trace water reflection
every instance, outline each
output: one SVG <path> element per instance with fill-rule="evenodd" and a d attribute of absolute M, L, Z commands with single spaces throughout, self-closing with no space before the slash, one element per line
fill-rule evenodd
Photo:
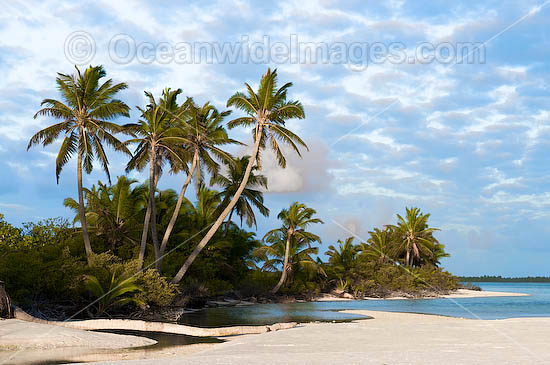
<path fill-rule="evenodd" d="M 296 322 L 303 323 L 320 321 L 323 322 L 347 322 L 360 319 L 367 319 L 370 317 L 354 314 L 343 313 L 335 310 L 340 308 L 320 308 L 319 303 L 310 302 L 306 303 L 264 304 L 242 307 L 225 307 L 211 308 L 191 313 L 184 314 L 180 319 L 178 323 L 192 326 L 207 327 L 220 327 L 246 325 L 271 325 L 276 323 L 289 322 Z"/>

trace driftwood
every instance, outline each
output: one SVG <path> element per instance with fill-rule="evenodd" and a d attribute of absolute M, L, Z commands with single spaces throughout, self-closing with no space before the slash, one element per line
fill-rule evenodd
<path fill-rule="evenodd" d="M 22 320 L 71 328 L 86 330 L 128 330 L 147 331 L 188 335 L 202 337 L 210 337 L 227 336 L 249 334 L 257 334 L 292 328 L 298 324 L 294 322 L 288 323 L 277 323 L 273 325 L 255 326 L 238 326 L 214 328 L 204 328 L 175 324 L 176 323 L 149 322 L 140 320 L 112 319 L 79 320 L 71 321 L 48 321 L 39 319 L 32 316 L 17 308 L 15 312 L 15 317 Z"/>
<path fill-rule="evenodd" d="M 12 306 L 10 299 L 5 289 L 5 287 L 4 282 L 0 281 L 0 318 L 11 318 L 13 317 L 13 313 Z"/>

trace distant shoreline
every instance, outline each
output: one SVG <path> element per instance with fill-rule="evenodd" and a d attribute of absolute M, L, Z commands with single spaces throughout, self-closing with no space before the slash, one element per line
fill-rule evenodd
<path fill-rule="evenodd" d="M 465 283 L 550 283 L 550 277 L 537 276 L 533 277 L 511 277 L 491 276 L 469 277 L 464 277 L 458 276 L 460 282 Z"/>
<path fill-rule="evenodd" d="M 481 291 L 466 289 L 457 289 L 456 291 L 448 294 L 435 295 L 415 297 L 416 296 L 410 296 L 396 295 L 383 298 L 375 297 L 365 297 L 361 299 L 348 298 L 344 298 L 328 294 L 323 295 L 315 299 L 314 301 L 338 301 L 365 300 L 400 300 L 423 299 L 434 299 L 447 298 L 451 299 L 464 298 L 473 298 L 496 297 L 512 297 L 529 296 L 531 294 L 510 292 L 486 291 Z"/>

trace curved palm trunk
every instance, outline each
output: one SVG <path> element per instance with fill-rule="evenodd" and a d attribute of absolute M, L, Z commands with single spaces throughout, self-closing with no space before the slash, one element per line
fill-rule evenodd
<path fill-rule="evenodd" d="M 229 214 L 238 201 L 247 184 L 253 166 L 256 161 L 261 139 L 261 135 L 260 133 L 263 127 L 263 123 L 258 123 L 256 129 L 255 142 L 253 150 L 242 181 L 231 201 L 208 231 L 204 238 L 199 243 L 174 277 L 171 282 L 174 283 L 179 283 L 189 268 L 196 258 L 208 243 L 218 229 L 223 223 L 228 214 Z"/>
<path fill-rule="evenodd" d="M 283 265 L 282 272 L 279 282 L 277 284 L 270 292 L 274 294 L 281 288 L 285 281 L 287 276 L 288 266 L 289 257 L 290 245 L 291 236 L 289 233 L 286 241 L 285 252 L 285 253 Z"/>
<path fill-rule="evenodd" d="M 80 150 L 78 153 L 77 180 L 78 186 L 79 210 L 79 213 L 85 250 L 88 262 L 90 261 L 90 257 L 93 253 L 91 246 L 87 225 L 87 221 L 85 211 L 84 201 L 84 197 L 82 183 L 82 153 Z"/>
<path fill-rule="evenodd" d="M 141 271 L 143 264 L 145 253 L 146 247 L 146 243 L 149 227 L 150 218 L 151 214 L 151 206 L 149 198 L 148 200 L 145 217 L 140 246 L 139 258 L 138 259 L 139 263 L 138 270 Z"/>
<path fill-rule="evenodd" d="M 168 240 L 171 234 L 174 227 L 182 205 L 186 190 L 191 180 L 198 161 L 198 151 L 195 151 L 192 164 L 187 177 L 183 185 L 181 190 L 173 213 L 170 221 L 164 234 L 163 239 L 161 243 L 159 255 L 160 255 L 157 261 L 157 271 L 161 272 L 161 269 L 164 252 L 165 252 Z"/>
<path fill-rule="evenodd" d="M 234 213 L 234 209 L 232 209 L 226 222 L 225 227 L 224 237 L 227 236 L 227 235 L 230 225 L 233 213 Z M 242 226 L 242 223 L 241 224 Z"/>
<path fill-rule="evenodd" d="M 155 195 L 158 179 L 159 172 L 156 165 L 156 156 L 151 159 L 151 169 L 153 172 L 153 181 L 150 185 L 151 190 L 153 194 L 150 194 L 151 202 L 151 219 L 150 226 L 155 255 L 155 268 L 158 269 L 158 261 L 160 256 L 159 253 L 160 249 L 158 239 L 157 221 L 156 206 Z"/>
<path fill-rule="evenodd" d="M 145 217 L 140 245 L 140 249 L 138 261 L 139 261 L 138 268 L 141 272 L 143 265 L 145 254 L 147 242 L 147 238 L 149 231 L 149 226 L 152 219 L 153 206 L 154 202 L 155 182 L 155 171 L 154 167 L 155 163 L 155 152 L 154 147 L 152 147 L 150 163 L 149 180 L 149 195 Z"/>

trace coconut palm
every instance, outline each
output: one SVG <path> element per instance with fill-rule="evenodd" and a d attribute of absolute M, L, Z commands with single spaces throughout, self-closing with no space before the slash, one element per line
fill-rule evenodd
<path fill-rule="evenodd" d="M 234 211 L 240 218 L 242 227 L 243 219 L 250 228 L 253 224 L 257 228 L 256 216 L 255 218 L 254 207 L 264 216 L 269 216 L 269 210 L 264 204 L 263 192 L 258 189 L 262 188 L 267 189 L 267 177 L 255 174 L 258 168 L 254 166 L 249 176 L 247 184 L 236 204 L 229 214 L 226 224 L 226 231 L 227 233 Z M 245 170 L 250 160 L 250 155 L 235 159 L 234 164 L 229 166 L 228 171 L 226 176 L 218 174 L 211 177 L 210 185 L 219 185 L 223 189 L 219 194 L 222 200 L 220 206 L 222 209 L 226 207 L 238 189 L 244 177 Z"/>
<path fill-rule="evenodd" d="M 156 259 L 158 260 L 160 253 L 156 220 L 156 215 L 155 193 L 159 178 L 163 170 L 163 165 L 167 162 L 179 166 L 186 166 L 184 154 L 178 145 L 189 142 L 182 135 L 182 130 L 178 127 L 185 114 L 185 107 L 177 105 L 177 97 L 182 91 L 181 89 L 171 90 L 167 88 L 163 92 L 158 103 L 150 92 L 144 92 L 150 103 L 143 109 L 138 107 L 142 114 L 138 124 L 134 125 L 131 130 L 138 137 L 125 142 L 126 144 L 137 143 L 134 155 L 127 165 L 126 172 L 135 169 L 142 171 L 149 163 L 149 196 L 140 245 L 139 260 L 139 269 L 141 269 L 145 255 L 146 243 L 150 223 L 151 227 L 151 233 Z"/>
<path fill-rule="evenodd" d="M 354 237 L 347 237 L 344 241 L 340 240 L 337 242 L 339 246 L 338 248 L 332 245 L 329 246 L 327 252 L 325 252 L 325 255 L 329 256 L 329 262 L 337 273 L 341 275 L 349 271 L 353 266 L 355 262 L 356 258 L 361 246 L 355 245 L 353 243 Z"/>
<path fill-rule="evenodd" d="M 201 108 L 194 103 L 193 99 L 189 98 L 186 102 L 186 114 L 189 119 L 181 123 L 182 133 L 185 139 L 185 144 L 181 146 L 188 154 L 193 156 L 189 167 L 184 166 L 187 171 L 187 177 L 181 189 L 178 199 L 171 217 L 162 239 L 158 261 L 158 268 L 161 267 L 163 255 L 165 251 L 167 244 L 180 212 L 186 190 L 194 173 L 197 184 L 197 194 L 199 194 L 203 173 L 202 171 L 205 167 L 210 174 L 217 174 L 220 167 L 217 160 L 229 165 L 233 164 L 233 157 L 228 153 L 219 148 L 219 146 L 240 143 L 229 138 L 226 129 L 222 126 L 224 119 L 232 112 L 228 111 L 220 112 L 214 107 L 206 102 Z M 178 169 L 176 164 L 174 170 Z"/>
<path fill-rule="evenodd" d="M 406 219 L 398 214 L 398 220 L 397 225 L 390 226 L 395 233 L 396 241 L 396 245 L 394 251 L 394 257 L 403 258 L 405 265 L 410 267 L 418 263 L 423 256 L 433 260 L 433 254 L 431 249 L 438 241 L 432 234 L 438 229 L 434 228 L 429 228 L 427 222 L 430 214 L 423 214 L 419 208 L 406 208 Z"/>
<path fill-rule="evenodd" d="M 445 246 L 442 244 L 438 242 L 434 242 L 434 243 L 431 249 L 432 252 L 431 259 L 428 261 L 436 267 L 439 267 L 441 258 L 450 257 L 450 254 L 444 251 Z"/>
<path fill-rule="evenodd" d="M 374 228 L 374 230 L 369 232 L 370 236 L 367 244 L 363 243 L 362 248 L 361 256 L 375 261 L 380 264 L 382 264 L 391 261 L 392 241 L 392 235 L 393 233 L 389 227 L 384 228 L 386 229 L 381 230 L 378 228 Z"/>
<path fill-rule="evenodd" d="M 193 221 L 193 225 L 198 228 L 202 229 L 212 224 L 213 223 L 216 212 L 219 211 L 220 200 L 219 191 L 209 189 L 203 185 L 200 186 L 197 200 L 194 205 L 191 206 L 189 211 Z"/>
<path fill-rule="evenodd" d="M 128 149 L 113 135 L 120 132 L 126 132 L 125 128 L 111 121 L 119 116 L 129 117 L 129 107 L 123 102 L 115 98 L 116 94 L 127 87 L 126 83 L 115 83 L 110 79 L 100 84 L 100 80 L 106 76 L 103 66 L 91 66 L 82 73 L 76 66 L 76 73 L 72 75 L 58 73 L 56 80 L 57 85 L 62 97 L 62 101 L 51 99 L 44 99 L 41 104 L 42 108 L 33 117 L 46 116 L 62 121 L 37 132 L 30 140 L 27 149 L 37 144 L 47 146 L 52 143 L 64 132 L 64 136 L 56 160 L 56 177 L 58 183 L 61 171 L 67 162 L 76 154 L 77 158 L 77 180 L 79 205 L 84 246 L 88 260 L 93 252 L 91 246 L 84 209 L 84 193 L 82 183 L 82 169 L 91 174 L 94 158 L 98 160 L 110 181 L 108 166 L 109 162 L 104 148 L 104 144 L 130 155 Z"/>
<path fill-rule="evenodd" d="M 90 189 L 85 189 L 86 199 L 87 203 L 85 208 L 87 223 L 91 231 L 97 235 L 105 238 L 105 240 L 111 244 L 113 250 L 125 243 L 133 245 L 137 242 L 134 238 L 137 233 L 139 224 L 138 221 L 146 204 L 147 199 L 146 194 L 148 188 L 144 185 L 139 185 L 133 188 L 131 187 L 138 181 L 124 176 L 119 176 L 115 185 L 109 186 L 98 181 L 98 187 L 94 186 Z M 80 208 L 78 202 L 71 198 L 64 199 L 64 205 L 74 210 L 76 214 L 73 223 L 80 220 Z"/>
<path fill-rule="evenodd" d="M 228 123 L 229 128 L 253 126 L 253 136 L 254 144 L 249 162 L 240 185 L 229 203 L 187 259 L 173 279 L 173 283 L 179 283 L 190 266 L 211 239 L 237 203 L 248 182 L 250 174 L 255 163 L 260 169 L 261 152 L 269 145 L 276 155 L 279 165 L 284 168 L 286 164 L 286 160 L 278 143 L 282 142 L 291 147 L 300 156 L 300 151 L 298 146 L 307 147 L 300 137 L 284 127 L 286 121 L 295 118 L 301 119 L 305 117 L 304 111 L 300 101 L 287 101 L 287 92 L 293 83 L 287 83 L 277 90 L 277 71 L 268 69 L 262 78 L 258 91 L 254 91 L 250 85 L 246 84 L 247 94 L 240 92 L 235 93 L 227 102 L 227 106 L 234 106 L 247 114 L 245 116 L 238 118 Z"/>
<path fill-rule="evenodd" d="M 309 248 L 312 242 L 321 242 L 320 237 L 305 230 L 310 226 L 317 223 L 324 223 L 321 219 L 312 217 L 317 213 L 314 209 L 308 207 L 304 204 L 295 202 L 287 209 L 282 209 L 277 218 L 283 222 L 282 227 L 267 232 L 263 240 L 274 245 L 273 249 L 281 250 L 277 247 L 284 243 L 283 259 L 282 266 L 282 271 L 280 279 L 276 286 L 272 289 L 271 293 L 276 293 L 284 283 L 291 268 L 289 264 L 289 259 L 292 247 L 298 248 L 307 245 Z"/>
<path fill-rule="evenodd" d="M 294 236 L 289 239 L 286 231 L 277 229 L 273 231 L 268 237 L 264 237 L 264 245 L 253 250 L 253 256 L 256 260 L 264 262 L 261 268 L 262 271 L 277 271 L 279 267 L 285 267 L 285 259 L 286 261 L 286 266 L 284 283 L 291 281 L 296 272 L 303 269 L 311 273 L 316 273 L 325 274 L 321 263 L 313 258 L 312 255 L 318 255 L 318 247 L 312 247 L 311 243 L 315 241 L 312 237 L 307 236 Z M 256 265 L 252 260 L 249 264 Z M 273 289 L 272 293 L 278 291 L 280 287 L 277 290 Z"/>

